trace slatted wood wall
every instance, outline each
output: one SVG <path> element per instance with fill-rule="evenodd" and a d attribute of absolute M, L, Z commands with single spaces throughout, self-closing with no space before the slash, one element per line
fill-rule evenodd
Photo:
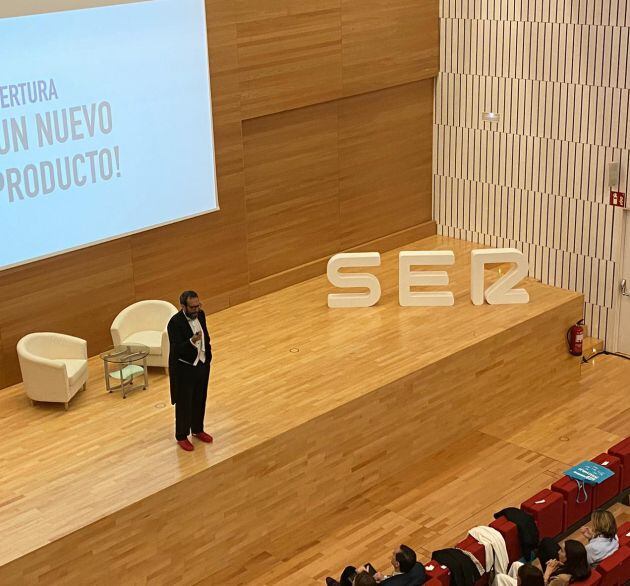
<path fill-rule="evenodd" d="M 438 73 L 439 43 L 438 0 L 308 0 L 206 0 L 219 194 L 221 211 L 0 273 L 0 388 L 20 380 L 15 346 L 20 337 L 31 331 L 57 331 L 86 338 L 91 356 L 111 343 L 109 328 L 118 311 L 138 299 L 157 298 L 175 301 L 181 289 L 198 289 L 208 311 L 215 311 L 324 272 L 328 256 L 348 248 L 387 250 L 435 233 L 431 209 L 432 177 L 433 79 Z M 1 16 L 77 8 L 72 0 L 52 0 L 45 5 L 31 0 L 0 9 Z M 81 0 L 81 6 L 112 4 L 114 0 Z"/>
<path fill-rule="evenodd" d="M 530 274 L 548 284 L 582 292 L 585 296 L 584 315 L 593 336 L 611 341 L 620 268 L 622 211 L 609 205 L 607 163 L 614 160 L 622 165 L 618 190 L 627 193 L 630 158 L 630 53 L 630 3 L 626 0 L 440 0 L 441 43 L 440 72 L 436 85 L 434 175 L 434 211 L 439 233 L 496 246 L 514 246 L 523 250 L 530 259 Z M 500 123 L 482 122 L 482 112 L 499 112 Z"/>

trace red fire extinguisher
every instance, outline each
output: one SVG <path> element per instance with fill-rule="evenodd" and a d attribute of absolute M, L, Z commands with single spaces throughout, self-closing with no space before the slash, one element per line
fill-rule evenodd
<path fill-rule="evenodd" d="M 582 327 L 585 321 L 580 320 L 568 330 L 567 335 L 567 339 L 569 351 L 572 355 L 578 356 L 582 355 L 583 348 L 584 328 Z"/>

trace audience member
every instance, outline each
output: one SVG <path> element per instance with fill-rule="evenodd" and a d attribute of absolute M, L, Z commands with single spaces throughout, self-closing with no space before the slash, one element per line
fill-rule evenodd
<path fill-rule="evenodd" d="M 595 510 L 592 515 L 590 526 L 586 526 L 582 530 L 583 535 L 589 540 L 585 547 L 587 554 L 588 563 L 594 566 L 618 550 L 619 544 L 617 534 L 617 527 L 614 515 L 606 510 Z"/>
<path fill-rule="evenodd" d="M 543 572 L 537 567 L 528 563 L 523 563 L 515 560 L 511 566 L 508 574 L 496 574 L 495 579 L 494 586 L 545 586 Z"/>
<path fill-rule="evenodd" d="M 379 572 L 375 576 L 376 581 L 380 584 L 385 584 L 388 586 L 421 586 L 426 580 L 426 575 L 424 567 L 421 563 L 418 563 L 415 551 L 402 543 L 392 554 L 391 562 L 394 572 L 390 575 L 384 575 Z"/>
<path fill-rule="evenodd" d="M 537 551 L 540 567 L 544 570 L 550 560 L 558 560 L 558 555 L 560 547 L 555 539 L 548 537 L 546 537 L 541 540 Z"/>
<path fill-rule="evenodd" d="M 579 541 L 568 539 L 561 545 L 549 537 L 541 540 L 538 550 L 538 557 L 545 573 L 536 566 L 529 563 L 514 562 L 508 574 L 496 574 L 496 586 L 565 586 L 587 580 L 591 573 L 591 565 L 595 565 L 617 551 L 619 547 L 615 517 L 608 510 L 595 510 L 592 515 L 590 525 L 583 528 L 582 533 L 589 542 L 585 545 Z M 414 550 L 402 543 L 392 554 L 391 562 L 393 570 L 391 574 L 376 572 L 370 564 L 357 568 L 350 566 L 346 567 L 338 581 L 330 577 L 326 578 L 326 586 L 421 586 L 427 580 L 424 566 L 418 562 Z"/>
<path fill-rule="evenodd" d="M 558 559 L 551 559 L 547 562 L 544 574 L 545 584 L 548 586 L 564 586 L 585 580 L 590 576 L 591 570 L 587 558 L 587 553 L 584 546 L 581 542 L 574 540 L 566 540 L 563 545 L 559 545 L 558 555 Z"/>
<path fill-rule="evenodd" d="M 379 572 L 375 573 L 373 577 L 375 583 L 388 586 L 421 586 L 426 580 L 426 575 L 423 564 L 417 562 L 416 552 L 412 549 L 402 543 L 392 554 L 391 562 L 393 569 L 392 574 L 387 575 Z M 339 581 L 329 577 L 325 578 L 327 586 L 359 586 L 354 581 L 362 574 L 369 574 L 370 564 L 358 568 L 351 566 L 346 567 L 342 573 Z M 367 578 L 363 577 L 360 580 L 365 580 L 368 585 Z M 359 584 L 363 586 L 363 581 Z"/>
<path fill-rule="evenodd" d="M 518 567 L 517 576 L 517 586 L 544 586 L 545 582 L 543 572 L 538 568 L 530 564 L 523 564 Z"/>

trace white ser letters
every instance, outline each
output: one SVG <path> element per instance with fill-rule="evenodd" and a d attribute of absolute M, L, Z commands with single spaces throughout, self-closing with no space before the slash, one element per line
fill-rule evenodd
<path fill-rule="evenodd" d="M 529 303 L 529 294 L 523 289 L 512 289 L 516 284 L 528 275 L 528 263 L 523 253 L 515 249 L 503 248 L 473 250 L 471 254 L 471 298 L 474 305 L 482 305 L 485 300 L 492 305 Z M 446 285 L 450 282 L 446 271 L 413 271 L 412 266 L 426 266 L 453 265 L 455 261 L 454 253 L 450 251 L 402 251 L 399 255 L 399 302 L 401 306 L 449 306 L 454 304 L 454 297 L 451 291 L 433 292 L 422 292 L 412 291 L 412 287 Z M 373 306 L 379 301 L 381 294 L 380 282 L 376 276 L 370 273 L 341 273 L 339 269 L 356 267 L 381 266 L 380 253 L 342 253 L 335 255 L 329 260 L 327 271 L 329 282 L 337 288 L 366 288 L 367 292 L 336 293 L 327 295 L 329 308 L 368 307 Z M 511 263 L 516 265 L 496 282 L 485 290 L 484 275 L 485 265 L 489 263 Z"/>
<path fill-rule="evenodd" d="M 404 306 L 452 306 L 455 302 L 453 293 L 449 291 L 433 292 L 420 292 L 412 291 L 412 286 L 437 286 L 450 284 L 447 271 L 412 271 L 412 267 L 422 265 L 426 266 L 451 265 L 455 264 L 455 254 L 451 251 L 402 251 L 399 255 L 399 305 Z"/>
<path fill-rule="evenodd" d="M 327 273 L 330 283 L 339 288 L 367 288 L 368 292 L 359 292 L 328 295 L 328 304 L 329 308 L 368 307 L 375 305 L 381 297 L 381 290 L 380 283 L 377 277 L 370 273 L 350 273 L 344 274 L 339 272 L 340 268 L 381 266 L 380 253 L 373 253 L 342 253 L 334 255 L 328 262 Z"/>
<path fill-rule="evenodd" d="M 482 305 L 484 301 L 484 265 L 490 263 L 514 263 L 515 266 L 496 282 L 485 290 L 485 298 L 490 305 L 516 304 L 524 304 L 529 302 L 529 296 L 526 290 L 512 288 L 528 275 L 528 263 L 523 254 L 516 249 L 504 248 L 501 249 L 483 249 L 473 250 L 471 254 L 471 298 L 474 305 Z"/>

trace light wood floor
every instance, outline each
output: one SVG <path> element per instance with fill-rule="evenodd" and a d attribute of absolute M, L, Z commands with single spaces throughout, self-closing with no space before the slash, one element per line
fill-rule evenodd
<path fill-rule="evenodd" d="M 172 437 L 172 410 L 169 404 L 167 378 L 158 371 L 152 373 L 150 390 L 130 395 L 127 399 L 105 394 L 100 359 L 91 359 L 89 389 L 75 398 L 68 413 L 58 406 L 42 405 L 31 408 L 19 385 L 0 393 L 0 468 L 3 477 L 0 486 L 0 565 L 21 556 L 238 455 L 397 380 L 558 307 L 578 301 L 580 296 L 528 281 L 525 285 L 533 298 L 529 306 L 473 307 L 468 300 L 470 243 L 435 236 L 415 244 L 418 249 L 454 249 L 459 263 L 450 271 L 457 307 L 444 309 L 400 308 L 397 303 L 397 250 L 383 255 L 383 265 L 379 270 L 384 295 L 378 307 L 352 312 L 326 309 L 326 294 L 331 290 L 323 276 L 208 317 L 215 353 L 208 410 L 208 430 L 218 438 L 215 446 L 200 446 L 192 455 L 177 450 Z M 443 458 L 431 469 L 451 469 L 446 478 L 461 475 L 468 459 L 509 439 L 505 454 L 517 460 L 514 476 L 531 469 L 520 465 L 541 458 L 538 447 L 521 446 L 525 439 L 509 438 L 510 424 L 470 437 L 458 468 L 458 457 Z M 437 533 L 454 519 L 432 509 L 410 520 Z M 393 535 L 408 513 L 394 509 L 387 524 Z M 352 513 L 361 505 L 378 502 L 378 494 L 364 496 L 347 509 Z M 451 491 L 458 501 L 469 497 L 470 487 L 463 483 Z M 606 443 L 613 443 L 627 419 L 612 419 L 619 429 L 608 432 Z M 549 456 L 551 462 L 564 462 L 575 452 L 562 444 L 568 451 L 562 456 Z M 306 574 L 315 577 L 328 573 L 329 562 Z M 384 495 L 406 494 L 396 485 L 384 488 Z M 535 436 L 548 443 L 546 427 Z M 509 450 L 515 444 L 523 453 Z"/>
<path fill-rule="evenodd" d="M 429 561 L 432 551 L 452 546 L 465 537 L 470 527 L 491 522 L 494 512 L 508 506 L 519 506 L 523 500 L 554 482 L 572 464 L 599 454 L 622 438 L 630 436 L 630 361 L 612 357 L 597 357 L 594 366 L 585 365 L 573 398 L 562 407 L 545 412 L 516 434 L 509 432 L 519 414 L 507 414 L 504 420 L 472 434 L 444 453 L 435 454 L 427 467 L 435 474 L 428 478 L 422 470 L 410 471 L 409 476 L 385 483 L 348 503 L 336 513 L 302 529 L 302 538 L 291 543 L 277 540 L 269 544 L 267 555 L 249 561 L 243 571 L 242 582 L 252 585 L 283 585 L 322 586 L 325 575 L 338 575 L 345 565 L 370 561 L 378 568 L 388 569 L 391 550 L 402 542 L 414 548 L 423 561 Z M 618 503 L 612 510 L 620 522 L 630 521 L 630 508 Z M 219 583 L 214 576 L 203 583 L 210 584 Z"/>

